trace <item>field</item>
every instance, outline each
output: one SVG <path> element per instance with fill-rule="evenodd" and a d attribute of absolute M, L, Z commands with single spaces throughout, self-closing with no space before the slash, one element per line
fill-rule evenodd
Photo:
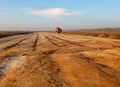
<path fill-rule="evenodd" d="M 70 34 L 75 34 L 87 36 L 91 36 L 105 38 L 116 39 L 120 39 L 120 28 L 103 28 L 99 29 L 85 29 L 81 30 L 67 31 L 63 33 Z"/>
<path fill-rule="evenodd" d="M 120 33 L 116 32 L 104 32 L 104 34 L 109 34 L 109 35 L 109 37 L 105 38 L 101 38 L 100 35 L 102 35 L 103 31 L 101 32 L 95 31 L 91 33 L 91 31 L 87 32 L 84 31 L 84 33 L 80 31 L 79 32 L 73 31 L 75 32 L 68 31 L 70 32 L 66 32 L 58 34 L 53 32 L 36 32 L 25 34 L 16 35 L 4 37 L 0 39 L 0 87 L 120 87 L 120 39 L 116 38 L 110 37 L 110 35 L 116 35 Z M 96 34 L 101 34 L 93 37 L 92 36 L 91 34 Z M 85 35 L 85 33 L 89 34 L 90 35 Z"/>
<path fill-rule="evenodd" d="M 27 34 L 31 32 L 21 31 L 0 31 L 0 38 L 5 37 L 11 36 L 14 35 Z"/>

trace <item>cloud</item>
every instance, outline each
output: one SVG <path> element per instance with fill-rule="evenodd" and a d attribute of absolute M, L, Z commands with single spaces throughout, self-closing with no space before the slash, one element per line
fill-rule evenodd
<path fill-rule="evenodd" d="M 30 9 L 32 10 L 27 10 L 25 11 L 29 14 L 36 15 L 43 17 L 52 18 L 56 19 L 57 18 L 62 18 L 64 16 L 70 16 L 81 15 L 85 12 L 81 11 L 69 11 L 65 9 L 61 8 L 49 8 L 51 9 L 38 10 Z"/>

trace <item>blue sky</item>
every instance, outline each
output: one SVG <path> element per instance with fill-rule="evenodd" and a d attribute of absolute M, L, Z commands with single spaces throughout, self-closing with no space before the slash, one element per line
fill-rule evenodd
<path fill-rule="evenodd" d="M 74 29 L 91 28 L 110 27 L 120 27 L 120 0 L 0 0 L 0 30 L 51 30 L 55 28 L 57 26 L 61 27 L 66 30 L 69 29 Z"/>

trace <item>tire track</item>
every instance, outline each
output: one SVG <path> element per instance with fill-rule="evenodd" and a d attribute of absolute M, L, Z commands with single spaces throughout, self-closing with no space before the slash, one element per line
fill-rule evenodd
<path fill-rule="evenodd" d="M 34 42 L 32 46 L 33 48 L 32 52 L 33 51 L 37 50 L 36 49 L 37 44 L 39 36 L 38 38 L 38 34 L 37 34 Z"/>
<path fill-rule="evenodd" d="M 58 36 L 49 35 L 53 37 L 53 38 L 57 38 L 56 39 L 64 41 L 70 44 L 83 47 L 84 45 L 80 42 L 78 42 L 74 41 L 76 42 L 65 39 L 67 38 L 56 37 Z"/>
<path fill-rule="evenodd" d="M 56 44 L 47 38 L 45 34 L 43 33 L 39 33 L 39 38 L 37 44 L 37 50 L 45 50 L 43 49 L 48 50 L 49 50 L 58 48 L 57 44 Z"/>
<path fill-rule="evenodd" d="M 39 33 L 35 33 L 28 36 L 21 37 L 21 39 L 17 39 L 18 44 L 14 45 L 15 42 L 16 44 L 16 40 L 8 41 L 10 42 L 14 41 L 11 45 L 7 42 L 3 45 L 7 46 L 7 44 L 14 46 L 9 48 L 12 48 L 6 51 L 11 51 L 10 53 L 12 54 L 12 50 L 18 49 L 21 52 L 11 57 L 5 57 L 10 59 L 5 61 L 4 61 L 3 65 L 1 64 L 0 70 L 0 74 L 2 77 L 0 80 L 0 87 L 10 87 L 8 86 L 15 87 L 81 87 L 105 87 L 119 87 L 119 82 L 120 80 L 118 71 L 106 64 L 99 62 L 94 61 L 94 57 L 93 59 L 86 56 L 83 51 L 86 51 L 90 53 L 97 49 L 92 49 L 92 47 L 88 47 L 95 44 L 89 44 L 91 43 L 95 43 L 99 41 L 104 39 L 97 40 L 89 37 L 89 39 L 81 40 L 83 38 L 81 38 L 77 42 L 77 36 L 70 36 L 59 34 L 59 35 L 52 33 L 45 33 L 41 32 Z M 100 61 L 104 62 L 102 58 L 100 56 L 99 59 Z M 100 51 L 95 51 L 100 54 L 102 50 L 98 50 Z M 87 41 L 87 44 L 90 46 L 85 46 Z M 109 43 L 104 43 L 104 45 L 110 43 L 108 42 Z M 108 54 L 107 50 L 105 54 Z M 115 55 L 111 56 L 115 58 Z M 14 57 L 18 57 L 19 58 L 14 58 Z M 73 40 L 69 40 L 71 39 L 73 38 Z M 100 44 L 97 45 L 101 45 L 101 42 Z M 19 57 L 17 56 L 22 55 Z M 117 45 L 116 43 L 115 46 Z M 112 61 L 111 64 L 113 63 Z"/>
<path fill-rule="evenodd" d="M 6 37 L 0 39 L 0 45 L 6 43 L 4 42 L 8 42 L 15 39 L 20 38 L 23 36 L 26 36 L 24 35 L 16 35 L 12 36 Z"/>
<path fill-rule="evenodd" d="M 27 50 L 32 49 L 30 50 L 35 51 L 38 39 L 38 34 L 36 32 L 35 34 L 31 34 L 25 39 L 20 42 L 16 45 L 15 44 L 14 49 L 18 49 L 16 48 L 20 49 L 19 48 L 29 49 Z M 27 45 L 26 46 L 26 44 L 27 44 Z"/>
<path fill-rule="evenodd" d="M 0 46 L 0 50 L 5 49 L 3 50 L 7 50 L 15 46 L 26 39 L 28 36 L 23 36 L 23 37 L 16 39 L 13 40 L 5 43 L 1 45 Z"/>
<path fill-rule="evenodd" d="M 67 41 L 60 39 L 57 38 L 50 35 L 49 36 L 47 35 L 44 36 L 52 43 L 59 47 L 65 46 L 74 45 L 72 44 L 67 42 Z"/>
<path fill-rule="evenodd" d="M 120 85 L 120 80 L 119 75 L 120 77 L 120 71 L 118 71 L 107 65 L 95 62 L 95 61 L 88 57 L 87 57 L 80 53 L 80 54 L 82 57 L 82 59 L 94 66 L 98 69 L 98 71 L 107 76 L 111 78 L 115 78 L 114 79 L 118 85 L 119 83 Z M 76 55 L 75 54 L 75 56 L 76 56 Z"/>
<path fill-rule="evenodd" d="M 109 45 L 111 46 L 110 47 L 106 47 L 100 46 L 103 44 L 99 41 L 96 41 L 102 44 L 98 44 L 98 47 L 93 47 L 95 46 L 90 47 L 89 44 L 90 43 L 91 45 L 90 41 L 91 43 L 91 39 L 89 42 L 89 40 L 80 42 L 81 41 L 76 41 L 75 39 L 75 42 L 70 40 L 69 41 L 67 37 L 65 38 L 59 37 L 56 35 L 52 36 L 54 35 L 49 34 L 49 36 L 53 37 L 51 38 L 56 38 L 57 40 L 61 40 L 73 45 L 85 48 L 87 48 L 86 51 L 91 51 L 89 50 L 93 51 L 100 50 L 104 51 L 105 50 L 114 49 L 114 47 L 115 47 L 119 47 L 117 46 L 112 47 L 114 46 Z M 87 42 L 88 44 L 88 45 L 86 44 Z M 107 44 L 109 44 L 108 42 Z"/>
<path fill-rule="evenodd" d="M 15 87 L 15 86 L 19 87 L 28 87 L 33 86 L 38 87 L 42 86 L 45 87 L 49 86 L 50 87 L 68 87 L 64 85 L 67 83 L 60 77 L 61 69 L 56 62 L 51 59 L 49 55 L 51 52 L 47 51 L 47 52 L 43 53 L 45 52 L 40 52 L 40 54 L 36 54 L 36 52 L 34 53 L 29 54 L 29 57 L 28 55 L 24 56 L 19 56 L 19 58 L 14 58 L 14 59 L 12 58 L 4 64 L 7 66 L 4 69 L 4 74 L 0 80 L 0 85 L 1 83 L 2 87 L 10 86 Z M 27 83 L 22 84 L 24 83 L 21 81 L 25 80 L 23 79 L 28 80 Z M 32 79 L 33 77 L 37 79 L 37 81 L 34 79 Z M 15 74 L 11 73 L 9 72 L 15 72 Z M 26 84 L 29 84 L 26 86 L 24 85 Z M 35 56 L 32 55 L 35 54 Z M 16 77 L 18 78 L 13 78 Z M 32 81 L 32 85 L 31 83 Z M 3 66 L 4 68 L 4 65 Z M 15 82 L 12 82 L 13 81 Z"/>

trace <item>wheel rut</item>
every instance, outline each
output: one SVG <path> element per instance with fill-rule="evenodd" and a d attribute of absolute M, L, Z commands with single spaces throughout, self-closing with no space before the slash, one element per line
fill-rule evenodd
<path fill-rule="evenodd" d="M 62 34 L 58 34 L 46 32 L 38 32 L 27 35 L 26 35 L 17 39 L 12 38 L 11 42 L 7 39 L 2 42 L 5 42 L 1 44 L 1 49 L 3 49 L 8 48 L 5 50 L 0 50 L 1 55 L 0 56 L 0 87 L 119 87 L 120 83 L 119 60 L 119 55 L 120 49 L 115 47 L 119 47 L 119 40 L 100 39 L 89 37 L 83 37 L 72 35 Z M 103 40 L 104 44 L 103 46 L 101 40 Z M 101 46 L 101 50 L 99 49 Z"/>

